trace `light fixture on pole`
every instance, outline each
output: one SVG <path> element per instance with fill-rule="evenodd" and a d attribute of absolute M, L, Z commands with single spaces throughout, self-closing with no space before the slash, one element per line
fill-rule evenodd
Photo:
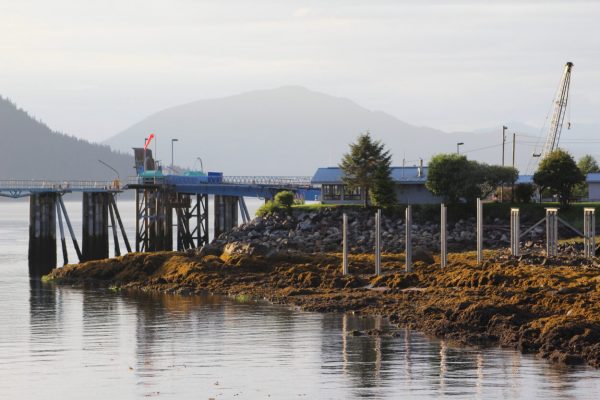
<path fill-rule="evenodd" d="M 179 140 L 176 138 L 172 138 L 171 141 L 171 171 L 174 171 L 174 142 L 176 142 Z"/>
<path fill-rule="evenodd" d="M 203 172 L 204 172 L 203 165 L 203 163 L 201 157 L 197 157 L 196 160 L 200 162 L 200 171 Z M 194 166 L 195 168 L 195 163 Z"/>
<path fill-rule="evenodd" d="M 460 154 L 460 146 L 464 145 L 464 142 L 459 142 L 456 144 L 457 148 L 457 154 Z"/>

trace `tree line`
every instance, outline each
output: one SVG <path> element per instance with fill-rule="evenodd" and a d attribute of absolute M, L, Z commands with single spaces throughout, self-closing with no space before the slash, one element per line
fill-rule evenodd
<path fill-rule="evenodd" d="M 588 173 L 600 171 L 596 160 L 590 155 L 583 156 L 577 164 L 569 153 L 561 149 L 557 149 L 541 160 L 533 178 L 534 185 L 526 183 L 515 185 L 519 175 L 518 170 L 512 167 L 492 165 L 467 159 L 466 155 L 452 154 L 437 154 L 429 161 L 426 187 L 430 192 L 443 198 L 446 203 L 474 202 L 478 198 L 487 198 L 498 192 L 498 187 L 505 187 L 513 202 L 530 202 L 536 190 L 540 197 L 555 196 L 563 207 L 567 206 L 574 196 L 583 197 L 587 195 L 587 187 L 584 180 Z M 343 157 L 339 166 L 343 173 L 343 183 L 350 189 L 358 189 L 363 195 L 363 206 L 371 205 L 383 208 L 390 208 L 395 206 L 397 202 L 391 171 L 391 154 L 380 141 L 374 140 L 368 132 L 358 136 L 356 142 L 350 144 L 350 149 Z"/>

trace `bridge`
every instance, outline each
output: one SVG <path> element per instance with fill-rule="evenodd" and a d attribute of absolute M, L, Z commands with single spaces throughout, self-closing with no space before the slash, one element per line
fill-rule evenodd
<path fill-rule="evenodd" d="M 281 190 L 291 190 L 299 197 L 314 199 L 319 190 L 311 186 L 310 177 L 282 176 L 221 176 L 217 182 L 202 182 L 178 174 L 150 178 L 142 176 L 131 177 L 124 183 L 118 180 L 110 181 L 4 180 L 0 180 L 0 197 L 17 198 L 30 197 L 29 264 L 30 274 L 36 276 L 46 274 L 57 264 L 56 237 L 58 223 L 64 264 L 68 263 L 65 231 L 69 234 L 80 262 L 109 257 L 109 227 L 112 231 L 115 255 L 121 255 L 119 233 L 128 253 L 132 250 L 121 219 L 115 194 L 130 190 L 135 191 L 136 207 L 136 228 L 135 251 L 164 251 L 173 250 L 173 234 L 175 228 L 177 237 L 177 249 L 181 251 L 200 247 L 208 243 L 209 211 L 209 195 L 214 197 L 214 233 L 216 237 L 238 225 L 239 214 L 245 223 L 251 219 L 243 197 L 271 199 Z M 82 237 L 80 248 L 62 196 L 71 193 L 82 193 L 83 203 Z"/>

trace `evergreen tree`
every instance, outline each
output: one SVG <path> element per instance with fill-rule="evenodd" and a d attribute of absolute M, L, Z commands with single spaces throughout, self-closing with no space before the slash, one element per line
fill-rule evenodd
<path fill-rule="evenodd" d="M 381 142 L 372 139 L 369 132 L 359 135 L 355 143 L 350 144 L 350 151 L 344 155 L 342 161 L 339 165 L 344 174 L 343 181 L 350 189 L 360 188 L 362 194 L 364 199 L 364 207 L 368 206 L 372 195 L 375 204 L 382 207 L 386 207 L 395 203 L 395 195 L 392 203 L 390 203 L 394 185 L 391 176 L 391 155 Z"/>
<path fill-rule="evenodd" d="M 371 200 L 374 205 L 383 208 L 390 208 L 397 204 L 397 199 L 395 191 L 395 186 L 393 181 L 391 178 L 391 169 L 390 162 L 388 159 L 380 165 L 377 169 L 374 176 L 373 187 L 371 193 Z"/>

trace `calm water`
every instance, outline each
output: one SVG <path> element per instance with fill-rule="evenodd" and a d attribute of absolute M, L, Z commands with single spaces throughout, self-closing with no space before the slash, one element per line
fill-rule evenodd
<path fill-rule="evenodd" d="M 494 348 L 484 350 L 455 347 L 410 331 L 400 330 L 397 337 L 352 337 L 345 334 L 352 329 L 389 328 L 384 321 L 337 314 L 304 313 L 262 303 L 241 303 L 218 297 L 181 298 L 176 296 L 129 294 L 51 286 L 29 281 L 27 274 L 27 203 L 0 202 L 0 398 L 86 399 L 157 398 L 227 399 L 234 398 L 250 399 L 405 398 L 582 398 L 597 399 L 600 395 L 600 372 L 586 368 L 559 369 L 532 357 Z M 133 203 L 123 203 L 120 207 L 128 225 L 132 226 Z M 73 219 L 78 221 L 79 203 L 67 203 Z"/>

